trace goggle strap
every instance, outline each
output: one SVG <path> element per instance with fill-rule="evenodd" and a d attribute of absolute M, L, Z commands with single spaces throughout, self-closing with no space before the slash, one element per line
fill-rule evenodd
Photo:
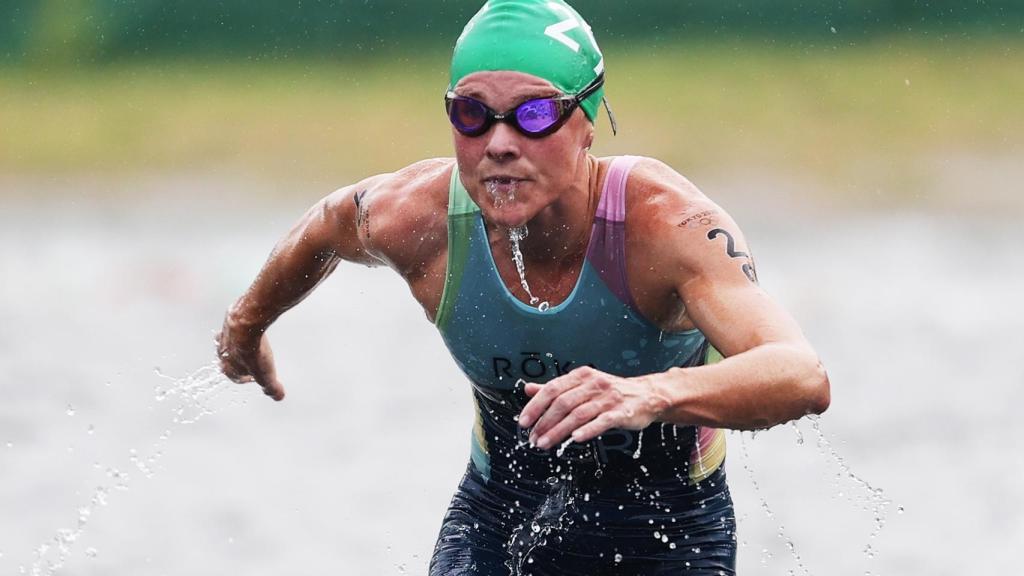
<path fill-rule="evenodd" d="M 600 88 L 604 83 L 604 73 L 602 72 L 595 77 L 585 88 L 574 97 L 579 102 L 586 99 Z"/>
<path fill-rule="evenodd" d="M 606 96 L 601 99 L 605 107 L 609 118 L 613 136 L 617 135 L 617 122 L 611 107 L 610 108 L 609 102 Z"/>

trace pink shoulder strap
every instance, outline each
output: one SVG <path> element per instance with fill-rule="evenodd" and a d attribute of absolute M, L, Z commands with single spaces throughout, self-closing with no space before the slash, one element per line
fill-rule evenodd
<path fill-rule="evenodd" d="M 613 160 L 606 176 L 596 215 L 610 222 L 625 222 L 626 182 L 630 171 L 640 158 L 636 156 L 620 156 Z"/>
<path fill-rule="evenodd" d="M 630 171 L 640 158 L 635 156 L 621 156 L 613 160 L 606 176 L 600 200 L 595 216 L 587 258 L 607 288 L 624 304 L 639 314 L 637 307 L 629 291 L 625 258 L 626 183 Z"/>

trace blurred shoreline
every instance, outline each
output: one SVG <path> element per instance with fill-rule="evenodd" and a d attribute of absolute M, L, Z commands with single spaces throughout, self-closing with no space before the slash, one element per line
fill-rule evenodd
<path fill-rule="evenodd" d="M 824 205 L 939 206 L 1017 209 L 1017 200 L 1004 188 L 1021 177 L 1018 159 L 1024 156 L 1024 111 L 1015 95 L 1024 93 L 1024 42 L 996 38 L 970 39 L 877 38 L 847 46 L 839 36 L 834 42 L 793 47 L 758 41 L 607 48 L 609 97 L 622 128 L 614 138 L 604 118 L 598 119 L 595 155 L 638 154 L 660 158 L 703 187 L 738 174 L 754 187 L 761 176 L 782 185 L 764 186 L 776 190 L 797 189 L 800 196 Z M 212 180 L 276 196 L 322 194 L 362 177 L 395 169 L 421 159 L 451 155 L 450 129 L 444 117 L 440 95 L 447 81 L 446 55 L 430 52 L 420 55 L 392 54 L 351 61 L 303 60 L 240 63 L 229 61 L 143 61 L 41 72 L 32 68 L 0 67 L 0 196 L 10 196 L 27 182 L 40 184 L 37 193 L 58 194 L 66 182 L 96 182 L 96 190 L 168 179 Z"/>

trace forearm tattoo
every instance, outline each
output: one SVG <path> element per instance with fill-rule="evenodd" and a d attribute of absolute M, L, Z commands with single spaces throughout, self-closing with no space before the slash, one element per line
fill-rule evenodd
<path fill-rule="evenodd" d="M 361 229 L 368 240 L 370 236 L 370 226 L 369 207 L 367 202 L 364 202 L 364 198 L 368 190 L 362 190 L 354 195 L 353 198 L 357 208 L 357 216 L 356 218 L 357 228 Z"/>
<path fill-rule="evenodd" d="M 727 254 L 732 258 L 743 258 L 745 261 L 742 265 L 742 270 L 751 282 L 757 284 L 758 280 L 753 260 L 749 254 L 735 249 L 735 238 L 727 231 L 720 228 L 716 228 L 708 232 L 707 239 L 714 241 L 719 235 L 723 235 L 727 238 L 726 248 Z"/>

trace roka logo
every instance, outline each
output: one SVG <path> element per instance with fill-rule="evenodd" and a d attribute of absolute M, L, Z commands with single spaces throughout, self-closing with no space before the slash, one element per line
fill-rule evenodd
<path fill-rule="evenodd" d="M 563 375 L 581 365 L 587 365 L 595 367 L 591 364 L 578 364 L 571 360 L 567 361 L 558 359 L 551 354 L 543 354 L 535 352 L 520 352 L 520 358 L 492 357 L 492 366 L 494 377 L 499 380 L 506 378 L 514 380 L 521 378 L 526 379 L 539 379 L 547 377 L 555 377 Z"/>

